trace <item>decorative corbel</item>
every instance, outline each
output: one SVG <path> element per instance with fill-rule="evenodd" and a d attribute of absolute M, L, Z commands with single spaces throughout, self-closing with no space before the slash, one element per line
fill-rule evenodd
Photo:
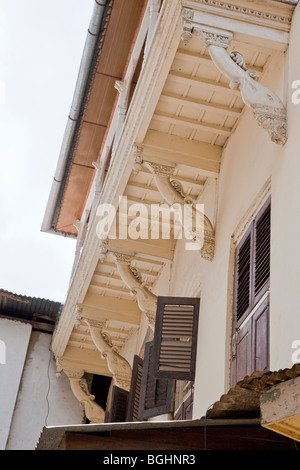
<path fill-rule="evenodd" d="M 131 377 L 132 370 L 130 365 L 127 360 L 118 353 L 112 343 L 109 336 L 102 330 L 105 326 L 106 322 L 99 322 L 84 318 L 83 320 L 87 323 L 90 333 L 95 345 L 100 352 L 102 357 L 106 359 L 108 368 L 112 375 L 114 384 L 125 390 L 129 391 L 130 387 Z"/>
<path fill-rule="evenodd" d="M 107 255 L 109 242 L 108 236 L 107 238 L 102 239 L 100 243 L 99 254 L 99 260 L 102 264 L 105 260 Z"/>
<path fill-rule="evenodd" d="M 86 417 L 88 418 L 91 423 L 103 423 L 105 418 L 105 413 L 103 409 L 95 402 L 95 396 L 89 393 L 88 386 L 85 379 L 83 379 L 84 371 L 78 370 L 65 370 L 66 375 L 69 377 L 71 388 L 73 393 L 80 403 L 84 409 Z"/>
<path fill-rule="evenodd" d="M 146 316 L 149 326 L 154 330 L 156 312 L 157 298 L 147 287 L 145 283 L 142 280 L 136 268 L 130 265 L 133 259 L 133 256 L 117 252 L 110 252 L 114 257 L 117 267 L 119 273 L 123 281 L 128 287 L 132 295 L 135 295 L 137 299 L 138 305 L 141 310 Z"/>
<path fill-rule="evenodd" d="M 213 62 L 220 72 L 226 76 L 230 81 L 229 86 L 233 89 L 239 88 L 244 102 L 251 109 L 256 120 L 259 126 L 263 127 L 269 133 L 271 140 L 277 144 L 285 145 L 287 138 L 287 114 L 286 109 L 281 100 L 275 93 L 265 86 L 255 80 L 256 76 L 255 71 L 246 68 L 243 56 L 237 51 L 232 51 L 228 53 L 227 48 L 233 36 L 231 32 L 226 31 L 191 22 L 189 17 L 187 21 L 184 21 L 184 29 L 189 30 L 193 35 L 198 37 L 207 44 L 207 48 Z"/>
<path fill-rule="evenodd" d="M 198 221 L 197 212 L 203 217 L 203 227 L 195 227 L 185 226 L 186 222 L 185 218 L 181 218 L 181 223 L 188 233 L 190 239 L 199 247 L 202 258 L 212 261 L 214 254 L 214 229 L 206 214 L 200 213 L 195 200 L 190 196 L 186 195 L 180 182 L 176 180 L 174 174 L 175 166 L 168 166 L 143 160 L 141 164 L 148 169 L 152 173 L 158 190 L 163 198 L 169 205 L 174 207 L 178 204 L 182 209 L 181 214 L 184 210 L 184 205 L 188 204 L 191 210 L 191 219 L 194 221 Z"/>

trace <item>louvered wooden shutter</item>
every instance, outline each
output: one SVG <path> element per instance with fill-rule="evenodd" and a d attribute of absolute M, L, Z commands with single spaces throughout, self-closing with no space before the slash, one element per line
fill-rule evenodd
<path fill-rule="evenodd" d="M 249 375 L 253 372 L 252 357 L 252 324 L 250 319 L 241 329 L 236 330 L 234 336 L 233 353 L 232 357 L 231 378 L 231 385 L 234 386 L 238 381 L 242 380 L 245 376 Z"/>
<path fill-rule="evenodd" d="M 251 343 L 252 351 L 252 371 L 257 370 L 267 370 L 269 367 L 269 296 L 259 305 L 252 318 L 252 345 Z"/>
<path fill-rule="evenodd" d="M 174 420 L 190 420 L 192 419 L 193 409 L 193 392 L 181 405 L 177 411 L 174 417 Z"/>
<path fill-rule="evenodd" d="M 251 283 L 252 265 L 252 225 L 251 225 L 237 247 L 236 252 L 235 288 L 235 317 L 236 321 L 240 320 L 244 315 L 250 311 L 251 305 L 251 301 L 252 287 Z"/>
<path fill-rule="evenodd" d="M 261 210 L 256 218 L 254 226 L 254 290 L 255 304 L 258 299 L 266 290 L 269 286 L 270 270 L 270 252 L 271 230 L 271 205 L 269 199 Z"/>
<path fill-rule="evenodd" d="M 114 385 L 112 389 L 111 403 L 110 410 L 107 417 L 106 422 L 125 422 L 127 417 L 127 409 L 129 393 L 127 390 L 122 389 L 119 387 Z"/>
<path fill-rule="evenodd" d="M 158 297 L 154 341 L 154 376 L 158 378 L 168 378 L 182 380 L 194 380 L 195 374 L 196 353 L 200 298 L 172 297 Z"/>
<path fill-rule="evenodd" d="M 138 421 L 139 419 L 138 415 L 139 411 L 139 405 L 141 389 L 141 384 L 143 368 L 143 360 L 137 355 L 134 356 L 131 383 L 129 395 L 128 400 L 127 414 L 126 421 Z"/>
<path fill-rule="evenodd" d="M 270 252 L 271 230 L 271 206 L 270 199 L 268 199 L 251 224 L 236 249 L 235 286 L 234 304 L 235 320 L 237 322 L 242 321 L 250 312 L 264 293 L 265 293 L 269 286 L 270 272 Z"/>
<path fill-rule="evenodd" d="M 173 385 L 174 381 L 171 379 L 158 379 L 154 377 L 154 356 L 153 352 L 154 342 L 153 341 L 146 343 L 145 350 L 141 388 L 139 412 L 139 419 L 145 419 L 163 414 L 168 413 L 173 411 Z"/>

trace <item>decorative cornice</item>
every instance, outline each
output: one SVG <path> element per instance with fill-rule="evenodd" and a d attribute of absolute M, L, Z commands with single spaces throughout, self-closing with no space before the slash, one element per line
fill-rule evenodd
<path fill-rule="evenodd" d="M 221 9 L 230 12 L 242 14 L 261 19 L 275 21 L 284 24 L 290 25 L 292 20 L 289 18 L 284 16 L 266 12 L 230 3 L 222 2 L 218 0 L 197 0 L 197 3 L 208 6 Z M 193 11 L 189 8 L 183 8 L 183 17 L 189 20 L 192 20 L 194 16 Z"/>
<path fill-rule="evenodd" d="M 217 30 L 214 28 L 205 27 L 204 29 L 193 26 L 193 34 L 201 39 L 208 45 L 216 46 L 221 47 L 227 49 L 228 46 L 234 35 L 230 32 L 219 30 Z"/>
<path fill-rule="evenodd" d="M 110 251 L 110 252 L 113 256 L 117 262 L 122 263 L 126 263 L 124 264 L 130 265 L 133 259 L 134 259 L 134 255 L 127 254 L 115 251 Z"/>

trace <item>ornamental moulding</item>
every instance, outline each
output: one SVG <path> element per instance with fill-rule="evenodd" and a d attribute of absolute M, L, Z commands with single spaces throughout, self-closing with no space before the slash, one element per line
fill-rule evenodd
<path fill-rule="evenodd" d="M 286 109 L 279 97 L 271 90 L 255 80 L 256 75 L 254 71 L 246 68 L 243 56 L 237 51 L 227 52 L 228 45 L 233 36 L 231 32 L 224 31 L 219 29 L 184 21 L 184 34 L 187 30 L 194 36 L 198 37 L 206 43 L 208 51 L 213 62 L 220 72 L 229 79 L 229 84 L 230 88 L 235 89 L 239 88 L 244 102 L 252 111 L 255 118 L 259 126 L 263 127 L 269 134 L 271 139 L 274 143 L 284 145 L 287 140 L 287 114 Z"/>
<path fill-rule="evenodd" d="M 287 17 L 261 11 L 228 3 L 221 2 L 217 0 L 197 0 L 197 2 L 207 6 L 241 14 L 254 17 L 277 22 L 284 24 L 290 25 L 292 21 L 291 19 Z M 183 13 L 183 17 L 187 19 L 192 20 L 194 16 L 192 10 L 188 8 L 184 8 Z"/>
<path fill-rule="evenodd" d="M 101 353 L 101 357 L 106 359 L 108 368 L 112 375 L 114 384 L 125 390 L 129 391 L 130 387 L 131 377 L 132 370 L 130 365 L 126 359 L 117 352 L 112 343 L 109 336 L 99 328 L 99 324 L 95 324 L 90 319 L 83 318 L 83 321 L 87 323 L 92 338 L 95 345 L 100 352 Z"/>
<path fill-rule="evenodd" d="M 95 396 L 90 394 L 87 383 L 85 379 L 83 379 L 84 372 L 79 370 L 66 370 L 65 373 L 69 378 L 72 391 L 74 395 L 78 400 L 83 408 L 84 408 L 85 414 L 91 423 L 103 423 L 105 419 L 105 413 L 103 409 L 95 402 Z"/>
<path fill-rule="evenodd" d="M 211 261 L 214 256 L 215 240 L 213 227 L 208 217 L 202 213 L 200 214 L 195 200 L 190 196 L 185 194 L 181 184 L 176 178 L 174 174 L 175 168 L 174 166 L 168 166 L 144 160 L 143 161 L 141 147 L 135 146 L 139 148 L 139 153 L 136 152 L 134 166 L 134 171 L 137 173 L 143 166 L 151 172 L 158 190 L 163 198 L 169 205 L 175 207 L 177 203 L 182 209 L 185 204 L 189 204 L 191 208 L 192 220 L 197 220 L 196 211 L 203 219 L 203 227 L 197 228 L 186 227 L 184 218 L 181 218 L 180 223 L 188 234 L 190 239 L 194 241 L 199 247 L 201 256 L 203 259 Z"/>
<path fill-rule="evenodd" d="M 137 302 L 140 309 L 145 315 L 149 326 L 154 330 L 156 312 L 157 298 L 147 287 L 146 283 L 143 282 L 141 277 L 138 271 L 135 267 L 131 266 L 131 263 L 134 258 L 133 256 L 118 252 L 111 252 L 115 260 L 117 267 L 119 273 L 123 281 L 127 286 L 130 290 L 131 294 L 136 296 Z"/>

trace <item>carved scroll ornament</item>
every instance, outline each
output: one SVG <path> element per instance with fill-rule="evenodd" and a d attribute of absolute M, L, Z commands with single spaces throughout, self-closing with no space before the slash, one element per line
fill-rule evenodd
<path fill-rule="evenodd" d="M 132 370 L 130 365 L 125 358 L 120 355 L 115 349 L 113 345 L 109 340 L 108 336 L 99 328 L 99 324 L 95 324 L 92 320 L 86 319 L 82 319 L 88 324 L 90 333 L 96 347 L 101 353 L 102 358 L 106 359 L 108 368 L 111 373 L 113 378 L 114 384 L 125 390 L 129 391 L 130 387 L 131 376 Z"/>
<path fill-rule="evenodd" d="M 143 165 L 150 170 L 154 178 L 157 188 L 162 196 L 169 205 L 174 207 L 178 204 L 182 209 L 186 203 L 188 204 L 191 210 L 191 220 L 196 221 L 197 219 L 196 213 L 198 210 L 195 199 L 185 194 L 181 184 L 174 175 L 174 167 L 162 165 L 147 161 L 143 161 Z M 205 214 L 201 213 L 203 220 L 203 227 L 185 227 L 185 221 L 183 217 L 180 221 L 189 236 L 187 237 L 199 245 L 202 258 L 211 261 L 214 256 L 214 229 L 209 219 Z"/>
<path fill-rule="evenodd" d="M 233 89 L 240 88 L 241 96 L 245 104 L 250 107 L 259 126 L 263 127 L 269 133 L 271 140 L 277 144 L 285 145 L 287 138 L 287 114 L 286 109 L 279 97 L 271 90 L 254 79 L 256 75 L 254 71 L 246 68 L 243 56 L 237 51 L 227 52 L 228 45 L 232 37 L 232 33 L 188 22 L 185 28 L 189 28 L 195 36 L 199 37 L 207 44 L 209 53 L 213 62 L 220 72 L 230 80 L 229 86 Z"/>
<path fill-rule="evenodd" d="M 105 418 L 105 413 L 103 409 L 95 402 L 95 396 L 89 393 L 88 386 L 85 379 L 83 379 L 84 371 L 65 371 L 70 381 L 71 388 L 75 396 L 78 400 L 84 409 L 86 417 L 88 418 L 91 423 L 103 423 Z"/>
<path fill-rule="evenodd" d="M 133 256 L 128 255 L 121 253 L 116 252 L 112 252 L 113 255 L 116 262 L 118 271 L 124 283 L 127 285 L 130 290 L 131 294 L 136 296 L 139 308 L 146 316 L 147 321 L 150 327 L 154 330 L 156 311 L 157 297 L 148 289 L 146 285 L 142 280 L 136 268 L 131 266 L 131 261 L 133 260 Z"/>

